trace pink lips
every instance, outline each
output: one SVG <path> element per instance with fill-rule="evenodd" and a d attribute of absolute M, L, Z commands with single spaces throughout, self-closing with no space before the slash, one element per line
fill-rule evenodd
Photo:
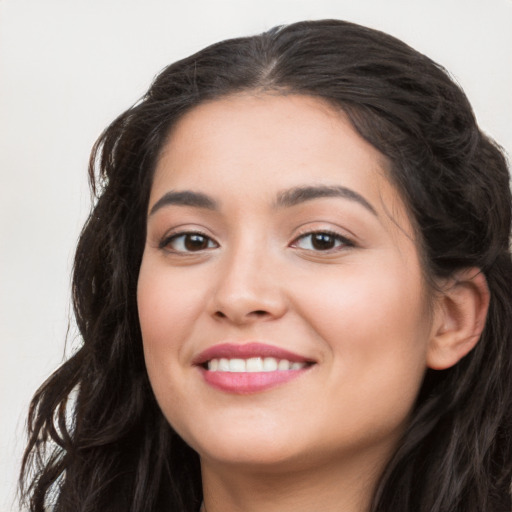
<path fill-rule="evenodd" d="M 213 387 L 226 392 L 238 394 L 248 394 L 263 391 L 293 380 L 302 375 L 310 369 L 311 365 L 298 370 L 288 370 L 265 372 L 238 372 L 208 371 L 205 366 L 207 362 L 213 359 L 228 358 L 226 359 L 237 358 L 247 359 L 253 357 L 272 357 L 278 359 L 285 359 L 291 362 L 314 362 L 302 356 L 274 346 L 254 342 L 240 345 L 228 343 L 216 345 L 207 349 L 194 358 L 193 363 L 201 372 L 206 382 Z"/>

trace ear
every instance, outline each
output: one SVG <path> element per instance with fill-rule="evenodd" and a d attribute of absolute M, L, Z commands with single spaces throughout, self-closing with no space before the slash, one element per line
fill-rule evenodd
<path fill-rule="evenodd" d="M 434 316 L 433 334 L 427 350 L 427 366 L 432 369 L 439 370 L 450 368 L 471 351 L 476 345 L 479 340 L 485 324 L 489 304 L 490 296 L 485 277 L 479 268 L 468 268 L 456 273 L 446 284 L 436 306 L 436 312 Z"/>

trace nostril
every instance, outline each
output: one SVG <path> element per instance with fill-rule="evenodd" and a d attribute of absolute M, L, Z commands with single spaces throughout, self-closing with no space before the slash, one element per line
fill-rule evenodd
<path fill-rule="evenodd" d="M 269 312 L 268 312 L 264 310 L 253 310 L 255 311 L 251 311 L 245 315 L 247 317 L 245 318 L 255 317 L 260 318 L 269 315 Z M 215 312 L 214 316 L 220 319 L 225 319 L 231 317 L 229 315 L 219 310 Z"/>

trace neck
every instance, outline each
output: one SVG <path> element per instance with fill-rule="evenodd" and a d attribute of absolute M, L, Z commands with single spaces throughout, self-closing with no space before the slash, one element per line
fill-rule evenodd
<path fill-rule="evenodd" d="M 327 464 L 317 467 L 300 468 L 293 470 L 280 471 L 273 467 L 271 472 L 247 467 L 233 466 L 202 460 L 202 468 L 205 512 L 297 512 L 298 510 L 306 512 L 322 510 L 324 512 L 368 512 L 372 496 L 385 464 L 375 464 L 375 458 L 372 464 L 354 460 L 346 464 Z"/>

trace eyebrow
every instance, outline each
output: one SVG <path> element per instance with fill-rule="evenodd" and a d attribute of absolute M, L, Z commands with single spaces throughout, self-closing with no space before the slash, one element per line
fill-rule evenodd
<path fill-rule="evenodd" d="M 363 196 L 349 188 L 341 186 L 298 186 L 279 193 L 273 207 L 280 208 L 288 208 L 313 199 L 331 197 L 338 197 L 351 200 L 360 204 L 374 215 L 377 216 L 377 212 L 373 207 Z M 170 191 L 164 194 L 152 207 L 149 213 L 150 216 L 165 206 L 174 205 L 195 207 L 214 211 L 218 209 L 218 204 L 213 198 L 203 193 L 187 190 L 183 191 Z"/>
<path fill-rule="evenodd" d="M 377 216 L 377 213 L 373 206 L 362 196 L 353 190 L 342 186 L 305 186 L 301 187 L 296 187 L 279 193 L 275 205 L 279 208 L 284 208 L 291 207 L 304 202 L 318 198 L 333 197 L 338 197 L 351 200 L 360 204 L 374 215 Z"/>
<path fill-rule="evenodd" d="M 192 206 L 190 207 L 202 208 L 210 210 L 215 210 L 219 208 L 216 201 L 207 195 L 199 192 L 187 191 L 170 191 L 163 195 L 152 207 L 149 213 L 150 216 L 160 209 L 166 206 L 171 205 Z"/>

